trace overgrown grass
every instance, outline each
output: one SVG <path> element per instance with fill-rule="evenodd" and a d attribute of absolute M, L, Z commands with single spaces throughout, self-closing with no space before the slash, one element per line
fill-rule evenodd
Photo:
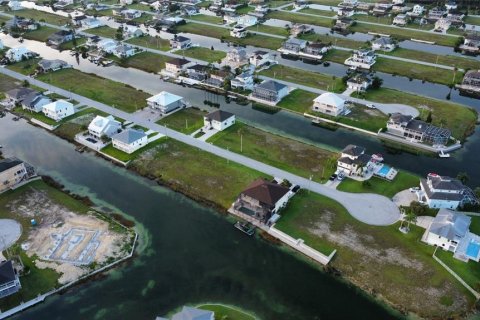
<path fill-rule="evenodd" d="M 267 18 L 272 19 L 278 19 L 292 22 L 293 23 L 310 24 L 328 28 L 332 26 L 333 18 L 326 18 L 318 16 L 305 15 L 300 13 L 292 13 L 281 11 L 271 11 L 267 16 Z"/>
<path fill-rule="evenodd" d="M 289 36 L 289 31 L 285 28 L 272 26 L 261 24 L 256 24 L 258 25 L 248 27 L 248 30 L 277 35 L 287 37 Z"/>
<path fill-rule="evenodd" d="M 313 104 L 313 100 L 318 96 L 318 94 L 307 91 L 300 89 L 296 89 L 281 100 L 276 106 L 287 109 L 291 111 L 298 112 L 302 114 L 311 110 Z"/>
<path fill-rule="evenodd" d="M 194 15 L 185 17 L 185 19 L 190 20 L 199 21 L 214 24 L 223 24 L 223 19 L 222 17 L 206 15 L 202 14 L 197 14 L 199 15 Z"/>
<path fill-rule="evenodd" d="M 453 257 L 453 252 L 445 251 L 440 248 L 436 252 L 436 256 L 442 261 L 458 275 L 471 287 L 475 290 L 480 291 L 480 266 L 478 262 L 470 260 L 468 263 L 459 260 Z"/>
<path fill-rule="evenodd" d="M 226 57 L 226 53 L 224 51 L 214 50 L 209 49 L 211 48 L 197 47 L 193 47 L 186 50 L 179 50 L 175 53 L 179 54 L 195 59 L 201 60 L 212 63 L 217 62 L 221 60 Z"/>
<path fill-rule="evenodd" d="M 176 112 L 161 119 L 157 123 L 161 125 L 167 125 L 171 129 L 181 132 L 185 134 L 190 134 L 203 127 L 204 123 L 204 115 L 206 115 L 206 112 L 195 108 L 187 108 Z"/>
<path fill-rule="evenodd" d="M 332 10 L 324 10 L 309 8 L 305 8 L 303 9 L 302 9 L 298 12 L 304 13 L 317 15 L 322 16 L 327 16 L 332 17 L 337 15 L 337 12 Z"/>
<path fill-rule="evenodd" d="M 154 73 L 158 73 L 165 67 L 165 63 L 172 59 L 171 57 L 150 52 L 145 51 L 125 59 L 120 59 L 114 56 L 109 57 L 116 61 L 120 66 L 125 67 L 129 67 L 139 69 L 147 72 Z"/>
<path fill-rule="evenodd" d="M 115 39 L 115 38 L 117 31 L 116 29 L 106 26 L 101 26 L 99 27 L 85 30 L 85 33 L 93 34 L 94 35 L 99 35 L 97 36 L 108 38 Z"/>
<path fill-rule="evenodd" d="M 30 59 L 14 63 L 7 66 L 7 68 L 13 71 L 20 73 L 24 75 L 29 75 L 33 73 L 34 73 L 38 66 L 38 62 L 42 59 L 38 58 L 33 58 L 35 59 Z"/>
<path fill-rule="evenodd" d="M 145 35 L 143 36 L 129 39 L 124 42 L 126 42 L 131 44 L 148 48 L 153 49 L 164 51 L 168 51 L 171 49 L 170 46 L 169 40 L 160 38 L 159 36 L 154 37 L 152 36 Z"/>
<path fill-rule="evenodd" d="M 46 42 L 49 37 L 54 33 L 58 31 L 57 29 L 47 26 L 41 26 L 36 30 L 30 31 L 23 34 L 23 38 L 31 40 L 33 40 L 41 42 Z"/>
<path fill-rule="evenodd" d="M 44 22 L 55 25 L 62 26 L 72 23 L 68 17 L 62 17 L 62 16 L 37 10 L 31 9 L 23 9 L 21 10 L 15 11 L 15 15 L 29 19 L 32 19 L 40 22 Z"/>

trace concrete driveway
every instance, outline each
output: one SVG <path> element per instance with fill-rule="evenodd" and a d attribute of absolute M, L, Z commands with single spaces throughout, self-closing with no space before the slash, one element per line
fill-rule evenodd
<path fill-rule="evenodd" d="M 17 221 L 10 219 L 0 219 L 0 252 L 8 248 L 12 245 L 18 240 L 21 235 L 22 231 L 22 227 Z"/>
<path fill-rule="evenodd" d="M 416 201 L 418 201 L 418 197 L 417 197 L 416 193 L 412 192 L 408 189 L 407 189 L 398 193 L 393 197 L 393 201 L 398 207 L 403 206 L 410 206 L 411 202 Z"/>

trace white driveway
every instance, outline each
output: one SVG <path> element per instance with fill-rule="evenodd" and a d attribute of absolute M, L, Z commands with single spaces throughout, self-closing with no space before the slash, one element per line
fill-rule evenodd
<path fill-rule="evenodd" d="M 17 221 L 10 219 L 0 219 L 0 251 L 3 251 L 8 248 L 12 245 L 18 240 L 21 235 L 22 231 L 22 227 Z"/>

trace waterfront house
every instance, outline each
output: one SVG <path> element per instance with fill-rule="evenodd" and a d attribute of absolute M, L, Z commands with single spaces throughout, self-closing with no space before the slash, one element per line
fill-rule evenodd
<path fill-rule="evenodd" d="M 75 35 L 74 35 L 73 31 L 69 30 L 61 30 L 54 33 L 48 37 L 47 41 L 47 45 L 55 47 L 59 47 L 62 44 L 67 42 L 72 41 Z"/>
<path fill-rule="evenodd" d="M 4 93 L 7 100 L 14 104 L 22 102 L 25 98 L 31 94 L 36 93 L 34 94 L 39 94 L 39 92 L 33 89 L 26 87 L 20 87 L 18 88 L 12 89 Z"/>
<path fill-rule="evenodd" d="M 31 58 L 35 56 L 35 53 L 32 52 L 25 47 L 21 46 L 22 47 L 17 47 L 7 50 L 5 54 L 5 58 L 9 60 L 11 62 L 19 62 L 25 59 L 27 59 Z"/>
<path fill-rule="evenodd" d="M 349 57 L 349 58 L 345 60 L 345 64 L 351 67 L 356 68 L 360 68 L 369 70 L 375 63 L 376 61 L 376 57 L 375 52 L 367 49 L 361 49 L 359 50 L 355 50 L 352 57 Z"/>
<path fill-rule="evenodd" d="M 152 108 L 160 110 L 164 114 L 168 113 L 176 109 L 181 108 L 185 106 L 183 99 L 183 97 L 164 91 L 147 99 L 147 105 Z"/>
<path fill-rule="evenodd" d="M 256 25 L 258 23 L 258 19 L 256 16 L 248 14 L 247 14 L 240 16 L 237 20 L 237 24 L 244 25 L 242 26 L 248 27 Z"/>
<path fill-rule="evenodd" d="M 255 16 L 260 19 L 263 19 L 270 9 L 268 5 L 264 4 L 257 4 L 255 7 L 255 8 L 250 14 Z"/>
<path fill-rule="evenodd" d="M 467 71 L 464 77 L 461 85 L 457 85 L 457 89 L 458 88 L 462 91 L 468 93 L 476 94 L 480 94 L 480 70 L 471 70 Z"/>
<path fill-rule="evenodd" d="M 355 10 L 353 8 L 345 7 L 339 7 L 337 10 L 337 17 L 350 17 L 354 15 L 355 14 Z"/>
<path fill-rule="evenodd" d="M 241 48 L 233 48 L 227 53 L 226 58 L 226 59 L 229 63 L 240 64 L 246 63 L 248 60 L 247 54 L 245 49 Z"/>
<path fill-rule="evenodd" d="M 206 310 L 190 307 L 184 306 L 181 311 L 177 313 L 172 316 L 171 320 L 215 320 L 215 315 L 213 311 Z"/>
<path fill-rule="evenodd" d="M 337 6 L 345 8 L 353 8 L 357 6 L 359 2 L 358 0 L 344 0 Z"/>
<path fill-rule="evenodd" d="M 458 6 L 456 2 L 449 0 L 451 1 L 447 1 L 447 3 L 445 5 L 446 10 L 449 11 L 453 10 L 457 10 Z"/>
<path fill-rule="evenodd" d="M 233 75 L 230 71 L 223 69 L 224 70 L 212 69 L 209 73 L 209 77 L 203 82 L 206 84 L 215 87 L 219 88 L 223 88 L 225 86 L 226 82 L 227 81 L 231 79 Z"/>
<path fill-rule="evenodd" d="M 256 67 L 262 66 L 268 63 L 270 63 L 270 56 L 269 52 L 258 50 L 257 50 L 250 56 L 249 60 L 250 64 Z"/>
<path fill-rule="evenodd" d="M 114 51 L 118 44 L 117 41 L 116 41 L 112 39 L 105 39 L 98 41 L 96 45 L 99 51 L 104 52 L 108 54 L 113 54 Z"/>
<path fill-rule="evenodd" d="M 273 104 L 279 103 L 281 99 L 286 96 L 289 92 L 288 86 L 272 80 L 266 80 L 261 83 L 254 86 L 252 94 L 252 97 L 266 103 Z"/>
<path fill-rule="evenodd" d="M 182 58 L 173 58 L 165 63 L 165 69 L 167 73 L 173 75 L 173 76 L 177 76 L 182 72 L 186 71 L 187 66 L 190 64 L 190 61 Z"/>
<path fill-rule="evenodd" d="M 473 205 L 478 204 L 478 200 L 473 191 L 468 187 L 464 185 L 460 180 L 446 176 L 441 176 L 437 174 L 431 173 L 427 175 L 427 179 L 420 179 L 420 190 L 418 194 L 419 201 L 426 204 L 430 208 L 442 208 L 455 210 L 463 207 L 466 205 Z"/>
<path fill-rule="evenodd" d="M 289 38 L 284 43 L 283 42 L 282 49 L 288 52 L 292 52 L 297 53 L 301 51 L 306 47 L 307 43 L 307 41 L 295 38 Z"/>
<path fill-rule="evenodd" d="M 299 10 L 301 9 L 308 8 L 308 4 L 309 4 L 308 0 L 295 0 L 294 4 L 294 8 Z"/>
<path fill-rule="evenodd" d="M 401 137 L 409 141 L 427 143 L 433 145 L 446 145 L 451 136 L 451 131 L 445 128 L 440 128 L 420 120 L 415 119 L 410 115 L 406 115 L 399 113 L 393 113 L 387 122 L 387 132 L 390 134 Z"/>
<path fill-rule="evenodd" d="M 143 36 L 143 31 L 138 27 L 130 25 L 125 25 L 123 28 L 123 35 L 124 39 L 134 38 Z"/>
<path fill-rule="evenodd" d="M 248 90 L 252 90 L 254 85 L 254 79 L 253 75 L 249 72 L 243 72 L 235 77 L 235 78 L 231 80 L 231 88 L 235 89 Z"/>
<path fill-rule="evenodd" d="M 175 35 L 173 39 L 170 40 L 170 47 L 173 49 L 184 49 L 189 48 L 192 44 L 191 39 L 186 37 Z"/>
<path fill-rule="evenodd" d="M 8 21 L 5 25 L 6 28 L 12 31 L 18 30 L 23 31 L 30 31 L 37 30 L 39 25 L 32 19 L 28 19 L 20 17 L 15 16 L 12 20 Z"/>
<path fill-rule="evenodd" d="M 82 20 L 81 22 L 81 26 L 86 29 L 98 28 L 99 27 L 103 26 L 103 23 L 98 19 L 91 17 L 87 17 L 87 18 Z"/>
<path fill-rule="evenodd" d="M 472 54 L 476 54 L 480 53 L 480 34 L 479 34 L 475 32 L 469 32 L 471 33 L 467 33 L 464 37 L 464 43 L 459 47 L 462 52 L 465 53 Z"/>
<path fill-rule="evenodd" d="M 11 11 L 15 11 L 22 10 L 23 8 L 20 1 L 9 1 L 7 5 L 8 7 Z"/>
<path fill-rule="evenodd" d="M 389 52 L 393 51 L 396 47 L 396 43 L 395 42 L 392 38 L 388 37 L 381 37 L 374 39 L 372 42 L 372 50 L 376 51 L 377 50 L 386 51 L 384 52 Z"/>
<path fill-rule="evenodd" d="M 362 11 L 367 13 L 367 14 L 373 9 L 374 5 L 373 3 L 365 2 L 359 2 L 355 8 L 356 11 Z"/>
<path fill-rule="evenodd" d="M 314 32 L 314 31 L 313 27 L 308 25 L 302 24 L 293 24 L 293 25 L 290 30 L 290 33 L 295 37 L 300 36 L 298 35 L 306 34 Z"/>
<path fill-rule="evenodd" d="M 445 18 L 439 18 L 435 23 L 434 31 L 439 32 L 446 33 L 451 26 L 451 24 L 452 24 L 450 20 Z"/>
<path fill-rule="evenodd" d="M 346 32 L 350 26 L 352 26 L 355 22 L 352 18 L 346 17 L 341 17 L 337 19 L 333 28 L 334 30 L 342 32 Z"/>
<path fill-rule="evenodd" d="M 321 58 L 323 54 L 327 53 L 330 47 L 326 44 L 325 44 L 318 42 L 314 42 L 310 43 L 307 43 L 307 44 L 303 51 L 305 54 L 315 56 L 319 58 Z"/>
<path fill-rule="evenodd" d="M 127 58 L 132 56 L 137 52 L 136 48 L 128 44 L 121 42 L 113 49 L 113 55 L 114 55 L 119 58 Z"/>
<path fill-rule="evenodd" d="M 67 68 L 73 67 L 66 62 L 62 60 L 56 59 L 51 60 L 45 59 L 43 59 L 38 62 L 38 67 L 39 71 L 44 73 L 52 71 L 55 71 Z"/>
<path fill-rule="evenodd" d="M 235 11 L 235 9 L 224 8 L 223 11 L 224 11 L 223 20 L 223 24 L 227 25 L 236 24 L 237 24 L 240 17 Z"/>
<path fill-rule="evenodd" d="M 220 131 L 222 131 L 227 128 L 235 124 L 235 115 L 231 113 L 221 110 L 216 110 L 204 116 L 204 126 L 206 130 L 214 129 Z"/>
<path fill-rule="evenodd" d="M 28 110 L 35 113 L 40 112 L 42 111 L 43 107 L 44 106 L 52 102 L 52 100 L 46 96 L 40 93 L 35 91 L 26 96 L 21 102 L 21 105 L 24 110 Z"/>
<path fill-rule="evenodd" d="M 393 5 L 393 4 L 388 2 L 380 1 L 381 2 L 376 2 L 372 11 L 372 14 L 375 16 L 383 16 L 385 15 L 392 9 Z"/>
<path fill-rule="evenodd" d="M 314 101 L 312 108 L 313 111 L 322 113 L 333 116 L 338 116 L 344 113 L 347 109 L 345 104 L 345 100 L 335 94 L 330 92 L 326 92 L 318 96 Z"/>
<path fill-rule="evenodd" d="M 433 22 L 438 20 L 444 17 L 446 13 L 447 12 L 442 9 L 437 7 L 438 8 L 433 8 L 429 10 L 427 15 L 426 17 L 429 22 Z"/>
<path fill-rule="evenodd" d="M 392 4 L 395 5 L 403 5 L 405 4 L 405 0 L 392 0 Z"/>
<path fill-rule="evenodd" d="M 235 38 L 243 38 L 247 36 L 248 34 L 247 28 L 244 25 L 238 24 L 236 26 L 230 30 L 230 36 L 234 37 Z"/>
<path fill-rule="evenodd" d="M 182 10 L 187 16 L 191 16 L 194 15 L 199 14 L 199 9 L 197 7 L 189 5 L 185 6 L 183 6 Z"/>
<path fill-rule="evenodd" d="M 276 214 L 284 207 L 285 207 L 292 193 L 288 188 L 279 184 L 262 179 L 258 179 L 253 182 L 243 191 L 242 191 L 233 205 L 233 209 L 249 216 L 263 223 L 267 223 L 270 218 L 275 214 Z"/>
<path fill-rule="evenodd" d="M 208 66 L 199 64 L 195 64 L 195 65 L 188 67 L 186 71 L 187 73 L 188 78 L 198 81 L 203 81 L 208 78 L 209 70 L 210 69 Z"/>
<path fill-rule="evenodd" d="M 350 175 L 354 174 L 355 175 L 362 174 L 369 164 L 372 158 L 371 156 L 365 153 L 365 148 L 358 146 L 350 144 L 343 149 L 339 158 L 337 161 L 337 167 L 339 171 L 343 171 L 345 174 Z"/>
<path fill-rule="evenodd" d="M 107 116 L 101 116 L 97 115 L 91 122 L 88 127 L 89 134 L 98 139 L 102 139 L 100 138 L 105 137 L 111 138 L 114 134 L 121 132 L 122 124 L 118 121 L 111 115 Z"/>
<path fill-rule="evenodd" d="M 24 162 L 16 158 L 7 158 L 0 161 L 0 193 L 1 193 L 17 185 L 21 182 L 27 180 L 29 177 L 29 170 Z M 1 285 L 0 290 L 1 292 Z"/>
<path fill-rule="evenodd" d="M 364 92 L 371 86 L 372 82 L 372 80 L 366 75 L 362 73 L 358 73 L 348 79 L 347 82 L 347 87 L 351 90 L 355 92 Z"/>
<path fill-rule="evenodd" d="M 393 25 L 400 26 L 404 27 L 405 26 L 408 24 L 409 20 L 408 16 L 404 14 L 398 14 L 393 20 Z"/>
<path fill-rule="evenodd" d="M 113 147 L 117 149 L 126 153 L 130 154 L 147 145 L 148 143 L 148 136 L 142 130 L 138 130 L 129 128 L 121 132 L 112 136 L 112 143 Z"/>
<path fill-rule="evenodd" d="M 8 296 L 18 292 L 21 288 L 20 280 L 16 271 L 13 267 L 13 264 L 11 260 L 7 260 L 0 263 L 0 299 Z"/>
<path fill-rule="evenodd" d="M 418 17 L 424 14 L 425 8 L 421 5 L 417 4 L 413 6 L 413 10 L 407 14 L 417 17 Z"/>
<path fill-rule="evenodd" d="M 73 104 L 64 100 L 58 100 L 47 104 L 42 107 L 42 111 L 45 115 L 45 116 L 50 118 L 56 121 L 59 121 L 75 113 L 75 110 Z"/>
<path fill-rule="evenodd" d="M 133 2 L 133 0 L 120 0 L 119 3 L 123 6 L 131 5 Z"/>

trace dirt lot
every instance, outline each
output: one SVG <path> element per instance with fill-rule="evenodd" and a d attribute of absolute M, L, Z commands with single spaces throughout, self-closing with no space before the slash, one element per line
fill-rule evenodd
<path fill-rule="evenodd" d="M 12 212 L 24 218 L 35 219 L 38 225 L 25 231 L 29 233 L 27 239 L 22 243 L 22 247 L 30 257 L 36 255 L 40 259 L 36 261 L 37 267 L 42 268 L 49 267 L 62 274 L 59 280 L 61 284 L 69 282 L 76 279 L 90 270 L 88 266 L 93 263 L 99 265 L 106 262 L 111 257 L 116 257 L 121 254 L 121 248 L 127 236 L 110 230 L 109 224 L 98 218 L 90 212 L 86 214 L 78 214 L 51 200 L 45 191 L 32 188 L 21 196 L 9 202 L 7 206 Z"/>

